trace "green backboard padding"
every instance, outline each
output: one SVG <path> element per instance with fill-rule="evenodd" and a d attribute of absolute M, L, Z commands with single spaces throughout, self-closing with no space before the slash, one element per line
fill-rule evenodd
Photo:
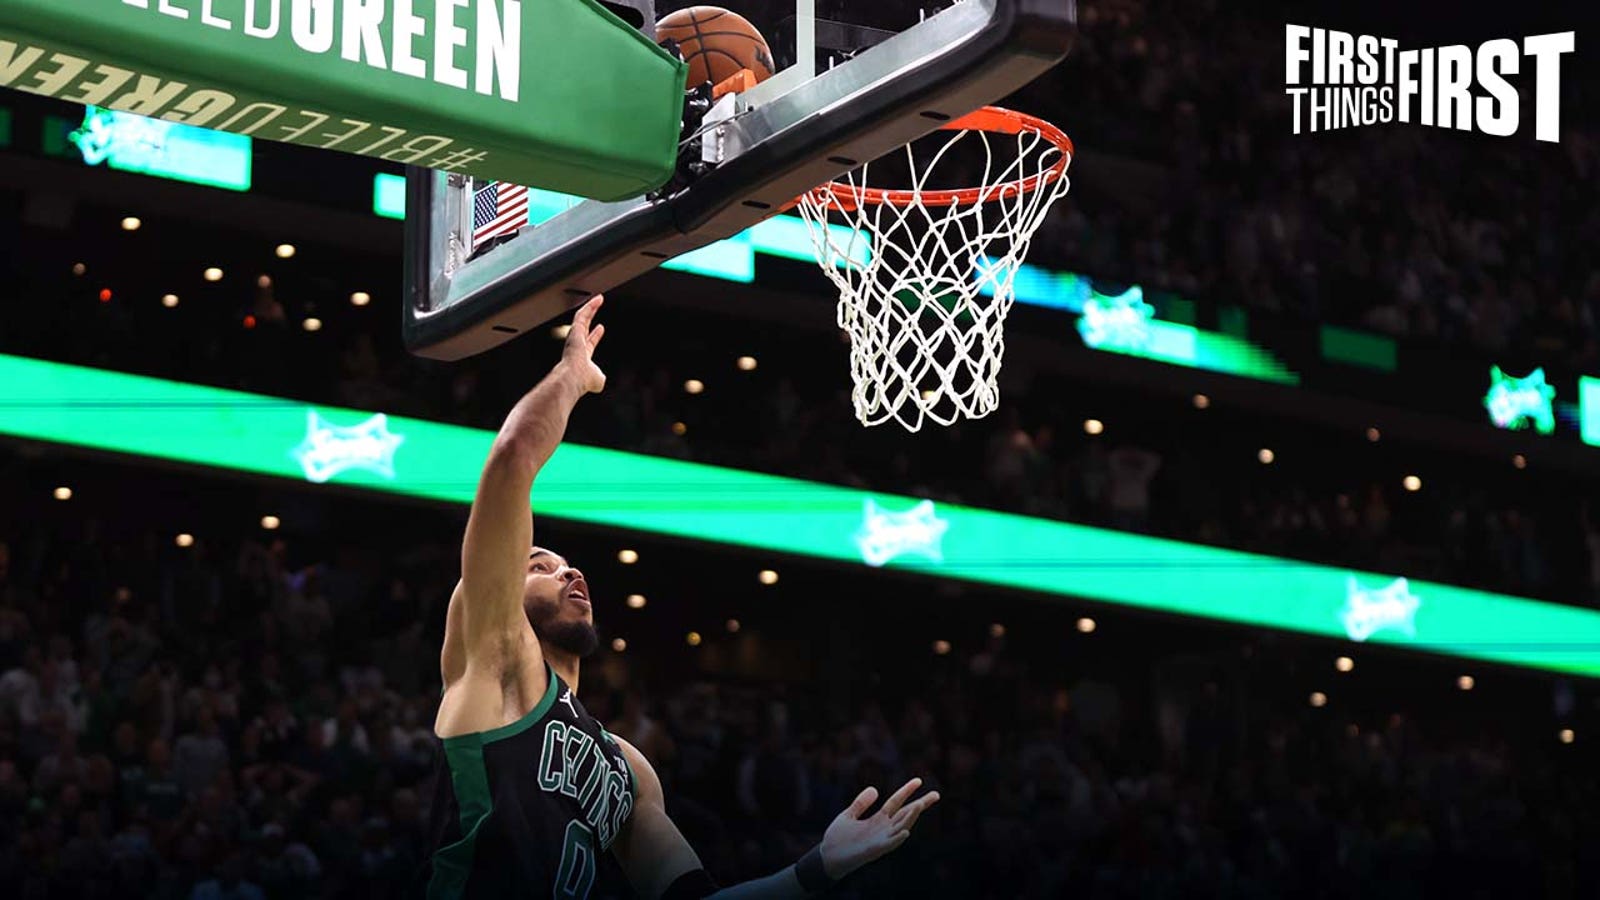
<path fill-rule="evenodd" d="M 47 96 L 256 137 L 498 179 L 606 200 L 637 197 L 665 182 L 674 172 L 687 67 L 592 0 L 390 0 L 360 4 L 325 0 L 0 0 L 0 85 Z M 362 9 L 374 11 L 371 24 L 357 18 Z"/>

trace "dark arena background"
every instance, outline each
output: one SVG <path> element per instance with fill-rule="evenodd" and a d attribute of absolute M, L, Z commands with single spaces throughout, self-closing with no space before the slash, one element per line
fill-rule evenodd
<path fill-rule="evenodd" d="M 1037 233 L 1010 321 L 999 411 L 952 427 L 863 429 L 853 418 L 834 294 L 801 243 L 745 243 L 608 291 L 598 360 L 610 384 L 576 408 L 565 439 L 591 461 L 595 489 L 630 495 L 635 511 L 585 517 L 580 490 L 534 506 L 537 538 L 586 572 L 602 642 L 582 682 L 586 707 L 655 764 L 672 818 L 720 885 L 774 873 L 806 852 L 858 790 L 920 776 L 942 795 L 904 847 L 830 889 L 851 898 L 1600 898 L 1600 491 L 1600 83 L 1594 14 L 1584 6 L 1082 0 L 1076 47 L 1060 66 L 1003 103 L 1060 123 L 1076 143 L 1071 190 Z M 441 643 L 468 510 L 431 472 L 478 475 L 489 432 L 560 357 L 566 320 L 451 364 L 413 356 L 401 345 L 403 166 L 263 141 L 207 146 L 205 184 L 86 161 L 84 106 L 3 90 L 0 114 L 0 895 L 29 899 L 269 900 L 419 896 L 435 765 Z M 1574 29 L 1577 49 L 1562 60 L 1560 142 L 1397 124 L 1292 135 L 1283 81 L 1288 21 L 1434 46 Z M 784 531 L 782 508 L 864 501 L 895 529 L 887 562 Z M 315 469 L 316 445 L 362 427 L 427 448 L 426 468 L 384 472 L 381 452 Z M 751 491 L 788 498 L 744 522 L 644 471 L 664 460 L 714 467 L 719 504 Z M 923 513 L 1004 533 L 979 555 L 952 524 L 940 542 L 907 522 Z M 1139 319 L 1140 339 L 1089 320 L 1112 309 Z"/>

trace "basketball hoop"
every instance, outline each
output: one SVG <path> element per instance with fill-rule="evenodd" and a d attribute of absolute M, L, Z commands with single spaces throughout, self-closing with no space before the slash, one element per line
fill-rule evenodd
<path fill-rule="evenodd" d="M 1065 173 L 1074 152 L 1070 139 L 1056 126 L 1032 116 L 996 107 L 985 107 L 941 127 L 951 134 L 924 165 L 906 145 L 912 188 L 892 191 L 866 185 L 869 164 L 801 196 L 797 204 L 812 238 L 822 270 L 839 289 L 838 323 L 851 337 L 852 402 L 858 419 L 868 427 L 893 419 L 915 432 L 927 418 L 944 425 L 992 413 L 998 404 L 998 375 L 1004 351 L 1003 324 L 1014 299 L 1013 278 L 1050 206 L 1070 187 Z M 927 187 L 943 162 L 948 173 L 953 147 L 975 150 L 981 141 L 982 165 L 979 187 L 948 190 Z M 828 225 L 830 212 L 844 219 L 847 238 Z"/>

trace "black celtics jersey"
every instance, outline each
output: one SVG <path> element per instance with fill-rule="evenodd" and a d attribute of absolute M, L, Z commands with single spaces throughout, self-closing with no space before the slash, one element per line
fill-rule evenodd
<path fill-rule="evenodd" d="M 613 888 L 617 870 L 606 853 L 635 804 L 634 776 L 616 742 L 546 664 L 549 687 L 538 704 L 524 717 L 499 729 L 442 739 L 442 758 L 432 811 L 434 850 L 426 882 L 427 900 L 473 900 L 546 897 L 577 900 L 611 894 L 596 884 L 598 873 L 611 873 L 600 882 Z"/>

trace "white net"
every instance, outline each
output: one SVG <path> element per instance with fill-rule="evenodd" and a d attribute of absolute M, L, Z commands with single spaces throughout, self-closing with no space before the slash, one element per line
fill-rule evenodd
<path fill-rule="evenodd" d="M 854 407 L 858 420 L 870 427 L 894 419 L 913 432 L 929 419 L 944 425 L 993 413 L 999 401 L 998 376 L 1004 353 L 1003 325 L 1014 299 L 1013 278 L 1050 206 L 1070 187 L 1063 168 L 1071 153 L 1037 131 L 1025 129 L 1014 135 L 975 130 L 937 132 L 943 145 L 922 164 L 909 144 L 904 151 L 912 182 L 911 190 L 883 192 L 867 187 L 868 165 L 802 197 L 798 207 L 809 228 L 823 270 L 840 290 L 837 324 L 849 334 Z M 960 146 L 973 159 L 981 140 L 982 170 L 974 180 L 985 189 L 957 192 L 933 190 L 934 180 L 975 174 L 950 153 Z M 830 210 L 845 227 L 830 226 Z"/>

